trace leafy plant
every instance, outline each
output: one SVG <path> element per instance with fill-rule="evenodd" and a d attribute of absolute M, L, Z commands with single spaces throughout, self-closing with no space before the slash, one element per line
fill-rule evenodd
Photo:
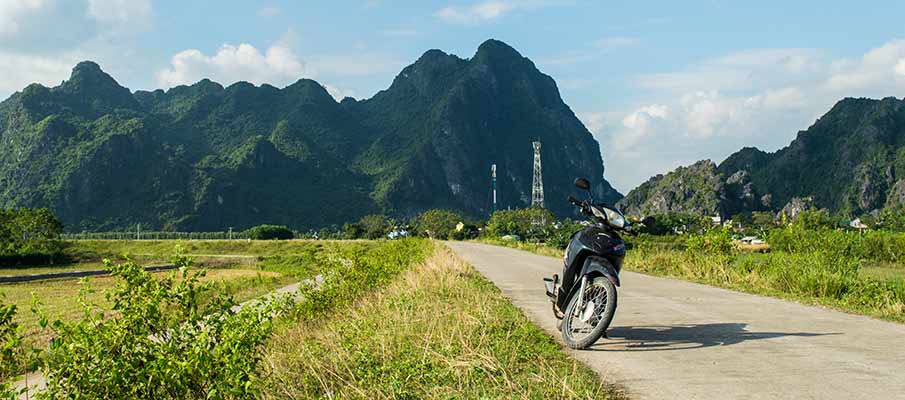
<path fill-rule="evenodd" d="M 133 262 L 114 265 L 106 260 L 106 265 L 118 281 L 116 289 L 106 294 L 112 308 L 104 311 L 80 299 L 85 314 L 76 322 L 55 321 L 52 326 L 55 336 L 47 356 L 44 371 L 47 382 L 46 398 L 156 398 L 169 399 L 210 398 L 217 399 L 254 397 L 257 391 L 255 384 L 261 358 L 260 348 L 272 331 L 271 319 L 276 312 L 286 306 L 285 300 L 276 300 L 235 310 L 236 302 L 231 298 L 213 291 L 212 284 L 199 282 L 205 271 L 192 272 L 192 260 L 178 255 L 174 260 L 180 271 L 158 279 Z M 202 303 L 202 296 L 212 292 L 214 296 Z"/>
<path fill-rule="evenodd" d="M 17 362 L 21 347 L 22 338 L 19 332 L 19 325 L 12 319 L 16 316 L 17 310 L 16 305 L 0 303 L 0 399 L 16 399 L 18 394 L 8 382 L 16 371 L 18 364 Z M 0 300 L 3 299 L 2 293 L 0 293 Z"/>

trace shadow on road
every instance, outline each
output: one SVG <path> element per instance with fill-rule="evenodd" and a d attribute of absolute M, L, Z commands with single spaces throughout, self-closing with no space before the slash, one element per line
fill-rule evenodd
<path fill-rule="evenodd" d="M 694 349 L 707 347 L 732 345 L 747 341 L 787 337 L 810 337 L 839 334 L 837 333 L 777 332 L 751 332 L 746 330 L 747 324 L 743 323 L 715 323 L 711 324 L 695 324 L 664 326 L 616 327 L 607 331 L 609 339 L 603 338 L 589 350 L 604 351 L 656 351 Z"/>

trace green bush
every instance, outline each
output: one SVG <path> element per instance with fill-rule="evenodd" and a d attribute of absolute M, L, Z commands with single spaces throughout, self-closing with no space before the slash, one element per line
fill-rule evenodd
<path fill-rule="evenodd" d="M 212 284 L 198 282 L 204 272 L 189 273 L 192 261 L 178 256 L 175 261 L 180 270 L 158 280 L 132 261 L 115 266 L 106 260 L 106 265 L 118 282 L 115 290 L 106 294 L 112 306 L 109 310 L 99 310 L 83 301 L 84 315 L 80 320 L 73 322 L 56 321 L 53 325 L 55 336 L 46 358 L 44 372 L 47 382 L 46 399 L 76 398 L 153 398 L 157 399 L 230 398 L 255 398 L 257 373 L 262 356 L 261 347 L 271 334 L 271 317 L 286 303 L 276 300 L 260 305 L 246 306 L 235 312 L 236 302 L 219 292 L 201 307 L 201 298 L 213 288 Z"/>
<path fill-rule="evenodd" d="M 294 232 L 285 226 L 269 225 L 259 225 L 248 230 L 248 235 L 250 239 L 257 240 L 288 240 L 294 238 Z"/>

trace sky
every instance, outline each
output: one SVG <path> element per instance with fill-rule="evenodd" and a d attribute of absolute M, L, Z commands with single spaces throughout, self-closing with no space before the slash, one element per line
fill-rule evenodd
<path fill-rule="evenodd" d="M 607 179 L 623 194 L 656 174 L 706 158 L 718 162 L 745 145 L 772 152 L 782 147 L 844 97 L 905 97 L 905 1 L 650 1 L 510 0 L 408 1 L 368 0 L 340 1 L 0 0 L 0 99 L 34 82 L 53 87 L 68 77 L 72 67 L 80 60 L 93 60 L 125 86 L 134 90 L 167 88 L 208 78 L 227 85 L 241 80 L 283 87 L 301 78 L 315 78 L 336 97 L 368 98 L 389 86 L 396 74 L 430 48 L 468 58 L 488 38 L 503 40 L 534 61 L 541 71 L 555 78 L 563 98 L 600 143 Z"/>

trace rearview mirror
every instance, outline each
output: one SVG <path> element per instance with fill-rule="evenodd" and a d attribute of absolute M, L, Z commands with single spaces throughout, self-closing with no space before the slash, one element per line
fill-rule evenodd
<path fill-rule="evenodd" d="M 574 182 L 575 186 L 581 189 L 586 190 L 590 190 L 590 184 L 588 180 L 584 178 L 576 178 Z"/>

